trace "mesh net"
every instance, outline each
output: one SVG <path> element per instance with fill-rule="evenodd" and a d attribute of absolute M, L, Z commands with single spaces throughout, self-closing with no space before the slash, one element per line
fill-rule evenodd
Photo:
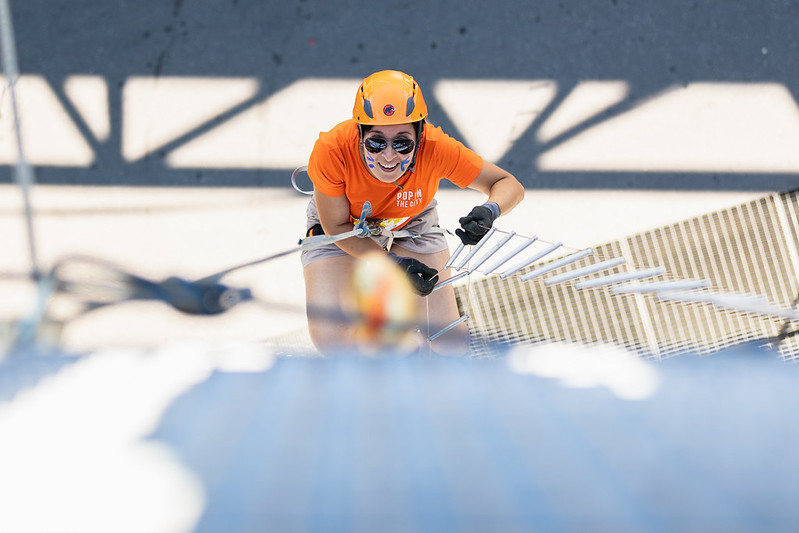
<path fill-rule="evenodd" d="M 635 270 L 664 266 L 666 273 L 661 279 L 699 279 L 708 281 L 708 287 L 695 292 L 758 295 L 767 301 L 771 309 L 789 313 L 797 294 L 799 263 L 799 189 L 785 193 L 770 195 L 748 203 L 637 234 L 595 247 L 592 255 L 555 269 L 545 275 L 526 281 L 521 279 L 542 264 L 533 264 L 508 277 L 492 274 L 455 287 L 461 312 L 471 314 L 472 348 L 477 357 L 495 355 L 497 345 L 551 341 L 616 344 L 651 357 L 662 357 L 686 351 L 709 353 L 744 342 L 772 338 L 789 331 L 796 323 L 776 315 L 721 308 L 713 303 L 665 300 L 652 293 L 621 294 L 614 291 L 614 285 L 580 288 L 577 282 Z M 627 260 L 624 264 L 562 283 L 548 284 L 546 279 L 620 256 Z M 779 342 L 778 348 L 783 359 L 799 358 L 799 340 L 790 335 Z"/>

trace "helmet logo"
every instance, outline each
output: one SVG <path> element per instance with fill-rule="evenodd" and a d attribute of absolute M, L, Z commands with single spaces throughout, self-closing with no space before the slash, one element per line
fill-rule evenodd
<path fill-rule="evenodd" d="M 392 104 L 388 104 L 384 106 L 383 111 L 384 115 L 387 116 L 392 116 L 395 112 L 395 108 Z"/>

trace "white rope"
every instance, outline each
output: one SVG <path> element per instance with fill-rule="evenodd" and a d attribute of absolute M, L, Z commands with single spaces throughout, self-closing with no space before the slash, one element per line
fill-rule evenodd
<path fill-rule="evenodd" d="M 4 72 L 8 84 L 13 114 L 18 159 L 15 168 L 15 178 L 23 196 L 25 220 L 32 277 L 37 280 L 40 276 L 40 270 L 38 262 L 34 237 L 32 212 L 30 198 L 30 189 L 34 182 L 33 172 L 25 156 L 22 140 L 15 86 L 19 76 L 14 34 L 8 0 L 0 0 L 0 40 L 2 52 L 2 60 Z"/>

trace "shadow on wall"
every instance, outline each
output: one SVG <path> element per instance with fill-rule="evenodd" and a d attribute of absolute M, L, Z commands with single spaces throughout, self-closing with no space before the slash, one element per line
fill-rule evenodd
<path fill-rule="evenodd" d="M 289 187 L 288 172 L 306 163 L 316 135 L 350 116 L 354 90 L 365 75 L 392 67 L 412 74 L 424 90 L 432 121 L 482 155 L 512 172 L 530 189 L 612 189 L 782 191 L 795 188 L 799 157 L 794 149 L 799 139 L 795 27 L 799 9 L 797 2 L 740 2 L 650 1 L 573 2 L 501 0 L 487 7 L 476 2 L 444 0 L 413 10 L 413 24 L 385 24 L 377 40 L 366 31 L 360 6 L 347 2 L 312 0 L 281 2 L 238 0 L 230 2 L 98 2 L 82 0 L 55 7 L 45 0 L 29 0 L 12 4 L 21 78 L 18 83 L 26 151 L 41 183 L 111 185 Z M 0 91 L 0 181 L 10 181 L 15 155 L 7 89 Z M 396 16 L 376 9 L 373 16 Z"/>
<path fill-rule="evenodd" d="M 585 81 L 565 87 L 554 80 L 481 80 L 441 79 L 428 90 L 428 99 L 435 99 L 448 131 L 484 157 L 515 172 L 528 188 L 559 188 L 784 190 L 794 185 L 799 166 L 799 108 L 789 89 L 778 83 L 699 83 L 667 87 L 657 93 L 633 98 L 630 83 L 623 80 Z M 235 186 L 287 186 L 290 171 L 305 164 L 319 132 L 348 117 L 358 79 L 306 78 L 268 95 L 257 78 L 130 77 L 115 96 L 102 76 L 71 75 L 57 88 L 41 75 L 24 75 L 16 84 L 26 158 L 39 168 L 40 183 L 93 184 Z M 14 139 L 10 99 L 4 97 L 0 120 L 0 136 Z M 0 163 L 13 166 L 17 160 L 15 142 L 0 143 Z"/>

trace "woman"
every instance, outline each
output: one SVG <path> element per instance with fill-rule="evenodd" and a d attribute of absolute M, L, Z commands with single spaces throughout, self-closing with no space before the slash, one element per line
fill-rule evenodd
<path fill-rule="evenodd" d="M 460 188 L 470 187 L 487 195 L 487 201 L 459 220 L 461 227 L 455 231 L 465 244 L 476 244 L 491 227 L 496 218 L 514 208 L 524 197 L 524 188 L 511 174 L 482 158 L 437 128 L 425 123 L 427 109 L 421 90 L 412 77 L 401 72 L 385 70 L 365 78 L 357 91 L 352 118 L 321 134 L 309 159 L 308 174 L 314 185 L 314 195 L 308 207 L 308 235 L 320 234 L 335 235 L 351 231 L 367 200 L 371 205 L 370 226 L 383 234 L 366 238 L 352 237 L 302 254 L 310 335 L 314 344 L 322 353 L 331 353 L 355 346 L 352 326 L 330 316 L 343 313 L 345 296 L 340 290 L 350 285 L 359 258 L 377 252 L 388 255 L 407 275 L 416 293 L 416 321 L 425 337 L 460 318 L 453 288 L 449 284 L 432 293 L 433 285 L 450 277 L 443 269 L 449 257 L 448 243 L 439 228 L 435 196 L 441 179 L 448 179 Z M 431 342 L 431 348 L 438 353 L 460 354 L 468 352 L 468 326 L 464 322 Z"/>

